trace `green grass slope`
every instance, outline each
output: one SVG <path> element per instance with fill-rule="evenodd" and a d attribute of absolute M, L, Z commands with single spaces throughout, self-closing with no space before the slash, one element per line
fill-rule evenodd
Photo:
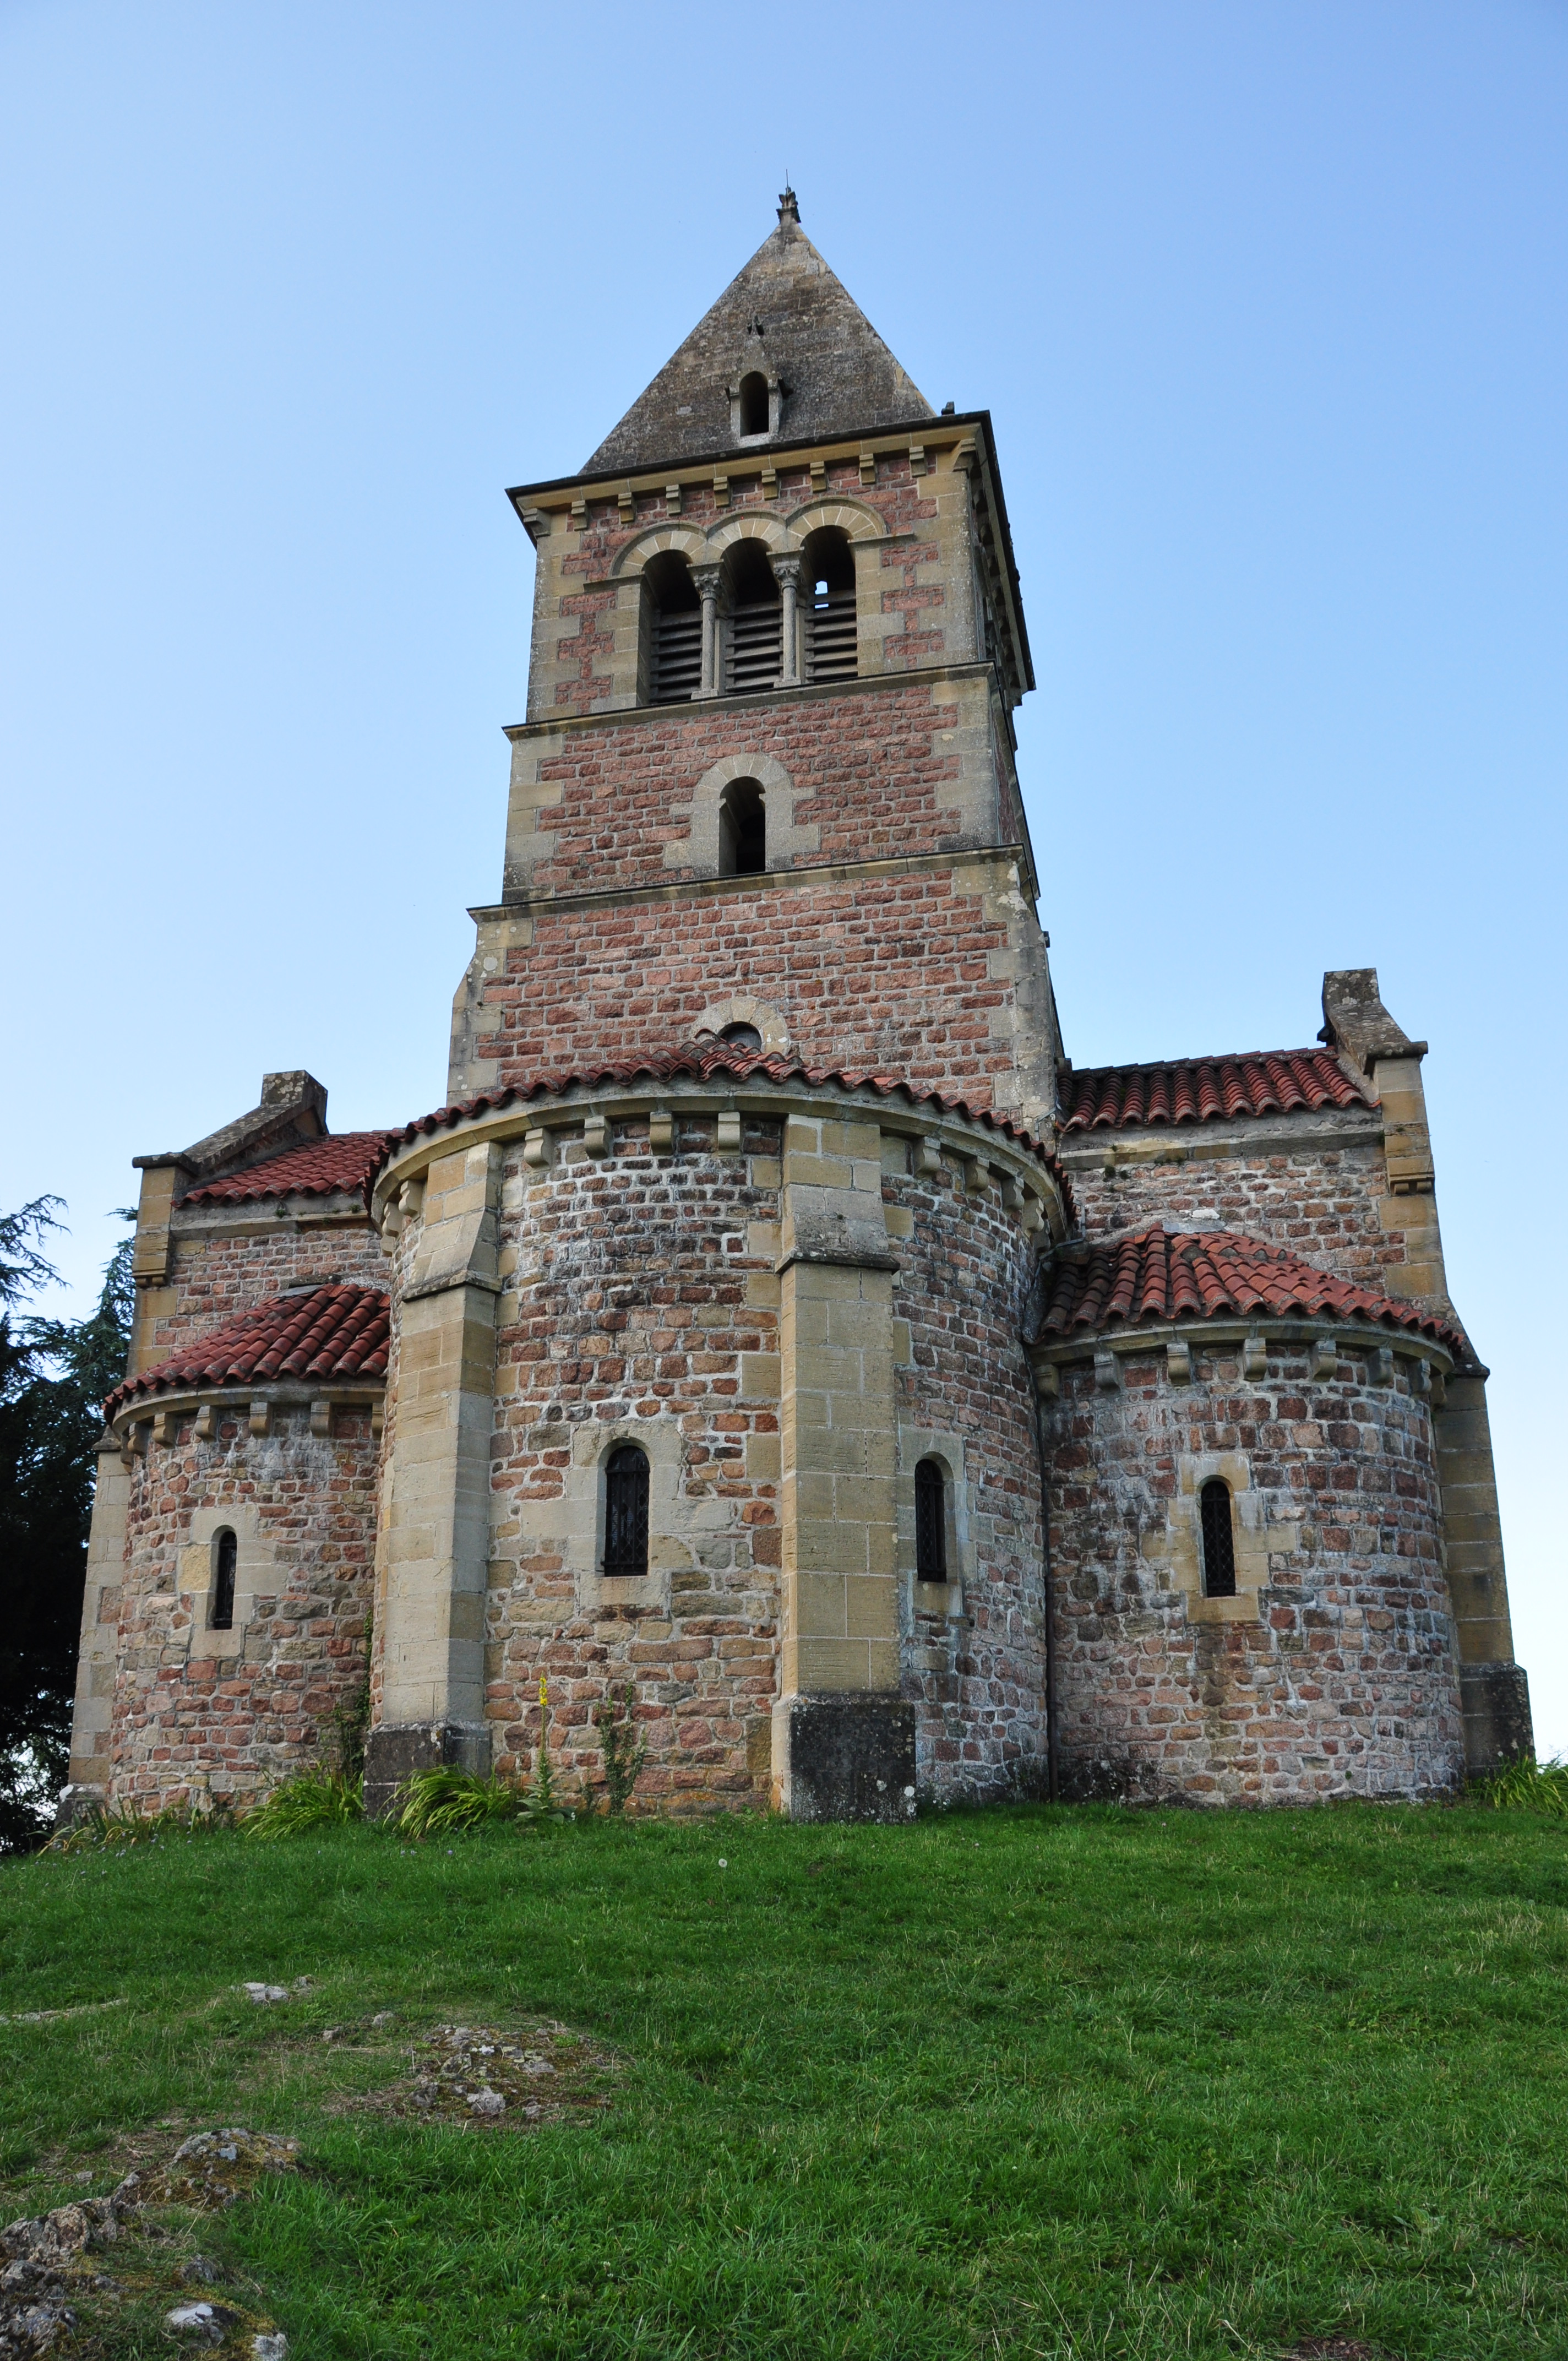
<path fill-rule="evenodd" d="M 134 2147 L 232 2122 L 300 2137 L 307 2169 L 267 2182 L 210 2233 L 289 2331 L 291 2361 L 553 2359 L 943 2361 L 972 2356 L 1268 2356 L 1335 2334 L 1416 2361 L 1489 2361 L 1568 2354 L 1568 2217 L 1563 2112 L 1568 2042 L 1568 1832 L 1560 1822 L 1477 1810 L 1352 1810 L 1218 1817 L 1046 1808 L 929 1820 L 902 1830 L 607 1823 L 412 1849 L 361 1828 L 263 1847 L 230 1834 L 15 1864 L 0 1882 L 0 2191 L 6 2219 L 109 2182 Z M 420 2033 L 442 2019 L 502 2025 L 557 2017 L 622 2060 L 609 2109 L 527 2129 L 390 2119 L 344 2102 L 401 2070 Z M 397 2011 L 402 2055 L 321 2042 L 323 2029 Z M 306 1994 L 258 2008 L 233 1987 L 304 1977 Z M 129 2004 L 28 2026 L 13 2013 L 113 2000 Z"/>

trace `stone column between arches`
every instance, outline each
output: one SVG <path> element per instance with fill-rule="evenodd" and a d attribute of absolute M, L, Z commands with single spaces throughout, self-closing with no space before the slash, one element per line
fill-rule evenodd
<path fill-rule="evenodd" d="M 367 1749 L 366 1799 L 370 1812 L 385 1810 L 398 1784 L 413 1770 L 446 1763 L 488 1771 L 490 1741 L 483 1709 L 484 1619 L 489 1544 L 489 1455 L 495 1377 L 500 1149 L 493 1141 L 456 1151 L 432 1163 L 425 1179 L 422 1229 L 401 1299 L 394 1439 L 384 1477 L 378 1576 L 380 1696 Z"/>
<path fill-rule="evenodd" d="M 779 1698 L 773 1709 L 773 1767 L 774 1802 L 794 1818 L 901 1820 L 914 1811 L 915 1708 L 902 1698 L 897 1605 L 896 1418 L 892 1277 L 898 1268 L 883 1219 L 879 1126 L 840 1118 L 790 1116 L 785 1125 L 781 1214 L 781 1492 L 783 1612 Z"/>

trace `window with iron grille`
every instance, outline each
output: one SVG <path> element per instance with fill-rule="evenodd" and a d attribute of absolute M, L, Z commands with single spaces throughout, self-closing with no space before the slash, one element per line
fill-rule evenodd
<path fill-rule="evenodd" d="M 1212 1598 L 1233 1597 L 1236 1594 L 1231 1493 L 1223 1480 L 1214 1477 L 1202 1486 L 1201 1495 L 1204 1596 Z"/>
<path fill-rule="evenodd" d="M 811 682 L 825 682 L 857 676 L 857 631 L 854 560 L 849 538 L 839 528 L 823 528 L 808 536 L 804 550 L 804 600 L 806 644 L 805 675 Z"/>
<path fill-rule="evenodd" d="M 916 1472 L 916 1578 L 923 1582 L 944 1583 L 948 1580 L 947 1532 L 947 1488 L 944 1470 L 938 1461 L 927 1457 L 918 1463 Z"/>
<path fill-rule="evenodd" d="M 237 1537 L 232 1529 L 223 1529 L 216 1537 L 214 1558 L 214 1574 L 208 1628 L 219 1631 L 232 1630 L 234 1621 L 237 1557 Z"/>
<path fill-rule="evenodd" d="M 702 684 L 702 619 L 700 599 L 686 560 L 677 552 L 664 552 L 650 563 L 644 576 L 650 636 L 648 693 L 651 703 L 686 701 L 696 696 Z"/>
<path fill-rule="evenodd" d="M 611 1452 L 606 1468 L 606 1510 L 604 1572 L 607 1576 L 641 1577 L 648 1573 L 648 1551 L 650 1470 L 646 1454 L 636 1444 L 620 1444 Z"/>

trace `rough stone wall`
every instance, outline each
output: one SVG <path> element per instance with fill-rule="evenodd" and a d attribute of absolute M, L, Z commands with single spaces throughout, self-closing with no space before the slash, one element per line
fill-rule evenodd
<path fill-rule="evenodd" d="M 1287 1247 L 1343 1279 L 1389 1292 L 1386 1274 L 1405 1261 L 1405 1233 L 1388 1222 L 1402 1203 L 1421 1211 L 1431 1201 L 1390 1199 L 1378 1116 L 1369 1112 L 1365 1140 L 1321 1144 L 1304 1127 L 1299 1145 L 1277 1138 L 1255 1146 L 1239 1131 L 1232 1153 L 1214 1154 L 1214 1141 L 1183 1140 L 1184 1156 L 1168 1148 L 1165 1159 L 1140 1159 L 1121 1155 L 1108 1174 L 1102 1156 L 1084 1157 L 1081 1134 L 1069 1136 L 1065 1148 L 1085 1234 L 1095 1237 L 1167 1222 L 1189 1230 L 1226 1229 Z M 1106 1133 L 1104 1139 L 1125 1150 L 1127 1135 Z"/>
<path fill-rule="evenodd" d="M 334 1411 L 330 1438 L 312 1435 L 308 1405 L 277 1409 L 269 1436 L 250 1434 L 247 1405 L 232 1406 L 211 1441 L 196 1440 L 189 1415 L 170 1445 L 153 1441 L 132 1466 L 124 1572 L 116 1601 L 118 1663 L 113 1709 L 111 1803 L 138 1809 L 212 1796 L 244 1804 L 332 1748 L 332 1713 L 357 1687 L 370 1595 L 378 1454 L 367 1408 Z M 235 1631 L 221 1634 L 206 1630 L 213 1534 L 220 1524 L 234 1525 L 240 1543 Z"/>
<path fill-rule="evenodd" d="M 696 1020 L 714 1003 L 742 991 L 781 1010 L 795 1054 L 808 1060 L 894 1072 L 915 1082 L 1032 1115 L 1049 1083 L 1050 1034 L 1041 1031 L 1036 1008 L 1049 1000 L 1042 951 L 1035 963 L 1020 947 L 1025 906 L 1011 865 L 974 862 L 879 881 L 816 882 L 744 889 L 655 906 L 613 903 L 574 911 L 540 910 L 510 948 L 497 948 L 495 975 L 479 978 L 478 1020 L 454 1071 L 466 1089 L 487 1088 L 689 1041 Z"/>
<path fill-rule="evenodd" d="M 144 1369 L 188 1345 L 234 1315 L 261 1304 L 287 1287 L 334 1280 L 384 1289 L 389 1282 L 380 1243 L 356 1198 L 333 1201 L 338 1215 L 328 1227 L 309 1217 L 299 1226 L 269 1202 L 220 1215 L 216 1207 L 193 1208 L 183 1217 L 177 1209 L 171 1226 L 170 1272 L 163 1285 L 142 1292 L 137 1365 Z"/>
<path fill-rule="evenodd" d="M 519 742 L 507 887 L 534 894 L 659 884 L 715 872 L 695 854 L 691 822 L 692 787 L 719 760 L 779 764 L 790 782 L 790 829 L 812 831 L 806 844 L 778 835 L 780 796 L 770 793 L 770 868 L 898 857 L 1015 840 L 1021 832 L 1016 813 L 998 810 L 999 780 L 1005 767 L 990 743 L 985 682 L 925 678 L 830 691 L 665 706 Z"/>
<path fill-rule="evenodd" d="M 1120 1357 L 1125 1390 L 1099 1388 L 1091 1364 L 1066 1367 L 1051 1420 L 1052 1538 L 1064 1774 L 1070 1793 L 1124 1792 L 1204 1803 L 1299 1803 L 1343 1794 L 1419 1795 L 1449 1789 L 1464 1765 L 1453 1626 L 1440 1551 L 1441 1514 L 1429 1411 L 1409 1389 L 1409 1363 L 1397 1357 L 1391 1384 L 1369 1384 L 1367 1361 L 1345 1351 L 1332 1379 L 1311 1380 L 1306 1346 L 1270 1344 L 1266 1377 L 1245 1381 L 1236 1345 L 1194 1345 L 1192 1384 L 1171 1386 L 1163 1353 Z M 1250 1559 L 1256 1590 L 1234 1601 L 1198 1598 L 1197 1486 L 1218 1473 L 1235 1491 L 1239 1584 Z"/>
<path fill-rule="evenodd" d="M 778 1632 L 777 1125 L 746 1125 L 740 1155 L 716 1155 L 712 1116 L 681 1120 L 674 1158 L 651 1154 L 646 1118 L 613 1126 L 610 1153 L 597 1160 L 568 1139 L 547 1171 L 530 1171 L 514 1145 L 503 1170 L 502 1268 L 508 1274 L 499 1325 L 487 1699 L 499 1769 L 532 1768 L 540 1735 L 539 1675 L 549 1677 L 551 1755 L 570 1780 L 603 1769 L 592 1708 L 630 1683 L 649 1758 L 637 1794 L 642 1808 L 691 1811 L 760 1803 L 766 1793 Z M 646 1448 L 654 1472 L 648 1584 L 612 1583 L 600 1578 L 599 1460 L 622 1433 Z"/>
<path fill-rule="evenodd" d="M 1029 1237 L 1003 1209 L 993 1182 L 981 1196 L 966 1191 L 960 1169 L 945 1161 L 938 1174 L 883 1173 L 889 1233 L 903 1264 L 893 1289 L 895 1315 L 908 1323 L 909 1360 L 898 1372 L 904 1598 L 903 1694 L 916 1705 L 916 1773 L 920 1786 L 942 1800 L 981 1799 L 1043 1785 L 1046 1696 L 1038 1457 L 1033 1424 L 1033 1382 L 1020 1343 L 1036 1250 Z M 949 1462 L 960 1455 L 958 1557 L 948 1596 L 915 1581 L 913 1490 L 915 1463 L 928 1449 Z M 895 1166 L 916 1161 L 902 1142 L 889 1142 Z"/>

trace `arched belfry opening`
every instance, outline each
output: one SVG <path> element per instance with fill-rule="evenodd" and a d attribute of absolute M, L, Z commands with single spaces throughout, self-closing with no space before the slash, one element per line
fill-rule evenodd
<path fill-rule="evenodd" d="M 804 546 L 802 592 L 806 626 L 804 675 L 812 683 L 855 677 L 857 671 L 857 610 L 855 565 L 852 544 L 840 527 L 824 527 L 809 534 Z"/>
<path fill-rule="evenodd" d="M 776 686 L 782 666 L 782 605 L 779 588 L 763 542 L 749 537 L 733 544 L 723 563 L 729 615 L 724 686 L 729 694 L 769 689 Z"/>
<path fill-rule="evenodd" d="M 760 874 L 767 870 L 765 790 L 755 778 L 746 777 L 731 781 L 724 789 L 719 808 L 719 874 L 724 875 Z"/>
<path fill-rule="evenodd" d="M 647 700 L 652 705 L 685 701 L 697 695 L 702 680 L 702 620 L 700 598 L 685 555 L 676 551 L 663 551 L 651 560 L 643 574 Z"/>

